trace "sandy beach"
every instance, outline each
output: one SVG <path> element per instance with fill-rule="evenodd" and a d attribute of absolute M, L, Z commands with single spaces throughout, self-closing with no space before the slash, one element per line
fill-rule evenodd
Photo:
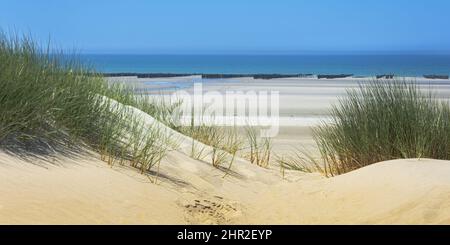
<path fill-rule="evenodd" d="M 0 151 L 0 224 L 206 224 L 450 224 L 450 162 L 427 159 L 411 159 L 382 162 L 334 178 L 326 178 L 318 173 L 303 173 L 295 171 L 286 171 L 282 174 L 274 163 L 267 169 L 256 166 L 241 158 L 237 159 L 227 176 L 224 169 L 212 167 L 208 162 L 194 159 L 189 156 L 189 149 L 192 139 L 164 127 L 165 131 L 178 139 L 181 147 L 170 152 L 161 164 L 158 174 L 146 176 L 131 168 L 117 165 L 109 166 L 95 153 L 89 151 L 70 158 L 59 154 L 49 157 L 21 157 Z M 259 80 L 241 78 L 203 83 L 205 91 L 248 90 L 280 91 L 280 134 L 274 138 L 273 154 L 285 154 L 293 148 L 303 146 L 315 149 L 310 127 L 321 120 L 309 120 L 326 118 L 332 104 L 345 94 L 346 89 L 356 88 L 361 80 L 356 78 L 327 80 L 307 79 L 285 79 Z M 155 96 L 172 92 L 162 88 L 174 86 L 170 83 L 191 82 L 196 77 L 155 79 L 139 79 L 128 77 L 120 80 L 149 88 L 158 88 L 149 92 Z M 440 98 L 450 97 L 450 80 L 423 80 L 417 79 L 423 88 L 436 90 Z M 110 81 L 120 79 L 111 77 Z"/>
<path fill-rule="evenodd" d="M 141 78 L 131 77 L 107 78 L 113 82 L 124 82 L 140 89 L 140 91 L 155 97 L 163 96 L 166 100 L 170 100 L 170 95 L 180 90 L 193 94 L 193 85 L 201 82 L 203 91 L 207 93 L 212 91 L 224 94 L 228 91 L 233 92 L 237 91 L 248 92 L 275 91 L 279 92 L 279 133 L 274 139 L 274 151 L 281 154 L 291 152 L 293 148 L 304 147 L 313 152 L 317 149 L 312 138 L 311 127 L 316 126 L 322 121 L 327 120 L 331 107 L 339 103 L 339 99 L 345 98 L 347 90 L 358 89 L 360 83 L 366 83 L 376 78 L 360 78 L 320 79 L 314 78 L 287 78 L 266 80 L 249 78 L 218 79 L 202 80 L 200 76 L 192 76 L 190 77 L 164 78 Z M 432 91 L 438 99 L 447 100 L 450 96 L 450 79 L 438 79 L 432 80 L 419 77 L 405 77 L 400 79 L 411 81 L 416 81 L 424 92 Z M 238 103 L 237 107 L 246 106 Z"/>

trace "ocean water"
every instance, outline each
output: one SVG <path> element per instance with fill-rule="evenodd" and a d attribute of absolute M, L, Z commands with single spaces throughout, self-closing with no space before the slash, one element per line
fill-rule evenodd
<path fill-rule="evenodd" d="M 373 76 L 379 74 L 394 74 L 404 76 L 421 76 L 427 74 L 450 75 L 450 55 L 80 55 L 81 59 L 94 67 L 97 71 L 113 73 L 118 72 L 155 73 L 205 73 L 238 74 L 272 73 L 285 74 L 353 74 L 357 76 Z"/>

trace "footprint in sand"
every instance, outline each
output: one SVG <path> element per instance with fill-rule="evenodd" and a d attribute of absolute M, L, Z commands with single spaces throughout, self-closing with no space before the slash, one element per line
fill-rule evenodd
<path fill-rule="evenodd" d="M 226 224 L 230 223 L 233 219 L 240 215 L 240 211 L 238 210 L 237 205 L 230 202 L 225 201 L 223 197 L 216 196 L 211 199 L 195 199 L 191 202 L 189 204 L 185 205 L 187 222 L 191 224 Z"/>

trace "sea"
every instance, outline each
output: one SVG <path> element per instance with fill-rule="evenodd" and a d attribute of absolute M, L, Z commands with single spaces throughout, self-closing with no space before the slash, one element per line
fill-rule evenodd
<path fill-rule="evenodd" d="M 199 73 L 218 74 L 333 74 L 352 74 L 356 76 L 372 76 L 384 74 L 394 74 L 398 76 L 450 75 L 450 55 L 141 55 L 109 54 L 84 54 L 79 57 L 97 71 L 107 73 L 119 73 L 123 72 L 138 73 L 184 73 L 195 74 Z"/>

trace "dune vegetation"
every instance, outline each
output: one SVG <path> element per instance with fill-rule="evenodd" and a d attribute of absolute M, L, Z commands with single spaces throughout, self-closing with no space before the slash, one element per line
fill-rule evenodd
<path fill-rule="evenodd" d="M 263 138 L 259 137 L 256 129 L 247 125 L 246 129 L 246 134 L 248 143 L 249 151 L 244 157 L 252 163 L 258 166 L 266 168 L 269 166 L 271 160 L 272 146 L 272 142 L 271 138 Z"/>
<path fill-rule="evenodd" d="M 172 145 L 167 135 L 161 133 L 157 128 L 147 124 L 140 118 L 132 116 L 127 110 L 127 105 L 139 108 L 156 118 L 164 121 L 171 112 L 172 106 L 156 104 L 143 96 L 136 95 L 131 88 L 116 84 L 109 84 L 103 77 L 79 62 L 73 57 L 48 49 L 43 49 L 28 37 L 11 37 L 1 33 L 0 43 L 0 148 L 15 152 L 49 154 L 56 152 L 72 153 L 79 146 L 87 147 L 99 153 L 103 160 L 111 164 L 118 162 L 123 164 L 128 163 L 144 172 L 149 170 L 160 162 Z"/>
<path fill-rule="evenodd" d="M 276 160 L 282 171 L 289 170 L 295 170 L 305 172 L 320 172 L 329 177 L 339 175 L 379 162 L 398 159 L 423 158 L 450 160 L 450 106 L 447 100 L 438 99 L 432 91 L 424 92 L 415 81 L 399 80 L 375 80 L 364 83 L 360 83 L 359 88 L 347 91 L 347 96 L 341 98 L 338 104 L 334 105 L 330 112 L 331 121 L 324 122 L 313 128 L 313 137 L 319 153 L 315 154 L 303 149 L 294 149 L 291 154 L 278 156 Z"/>
<path fill-rule="evenodd" d="M 314 129 L 314 137 L 324 164 L 323 170 L 326 175 L 331 176 L 342 174 L 378 162 L 395 159 L 408 158 L 429 158 L 446 160 L 450 159 L 450 107 L 447 101 L 438 100 L 432 92 L 425 92 L 421 90 L 418 84 L 413 81 L 396 80 L 392 81 L 373 81 L 367 84 L 361 84 L 358 89 L 348 91 L 347 96 L 341 99 L 339 104 L 335 105 L 331 112 L 332 122 L 321 125 Z"/>

